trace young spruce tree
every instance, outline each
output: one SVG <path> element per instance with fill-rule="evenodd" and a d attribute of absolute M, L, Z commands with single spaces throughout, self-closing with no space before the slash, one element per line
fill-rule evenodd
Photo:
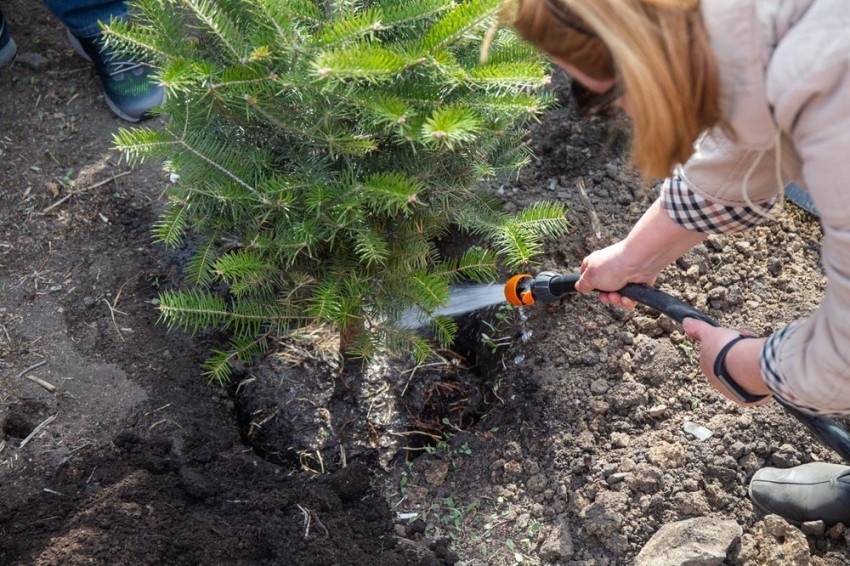
<path fill-rule="evenodd" d="M 482 40 L 497 18 L 499 0 L 135 0 L 132 26 L 115 22 L 107 32 L 110 43 L 154 63 L 168 92 L 162 127 L 121 130 L 116 144 L 131 159 L 162 158 L 176 181 L 168 190 L 168 206 L 156 228 L 156 239 L 169 246 L 182 246 L 189 237 L 193 251 L 182 290 L 163 291 L 158 299 L 162 320 L 190 332 L 220 327 L 232 336 L 231 349 L 215 353 L 206 366 L 212 379 L 227 380 L 234 360 L 247 360 L 267 349 L 271 338 L 286 336 L 310 324 L 329 324 L 340 332 L 345 355 L 366 357 L 378 351 L 409 352 L 421 360 L 431 353 L 428 341 L 392 323 L 411 305 L 430 313 L 448 301 L 450 285 L 460 280 L 493 281 L 502 265 L 512 270 L 531 262 L 545 238 L 563 234 L 567 227 L 562 206 L 542 202 L 514 215 L 503 213 L 490 191 L 478 190 L 482 181 L 517 171 L 531 157 L 522 139 L 526 123 L 549 107 L 553 98 L 539 88 L 547 82 L 545 62 L 507 30 L 497 31 L 486 64 L 478 61 Z M 436 244 L 451 233 L 479 243 L 458 257 L 444 257 Z M 437 316 L 432 325 L 441 343 L 450 343 L 456 331 L 454 321 Z"/>

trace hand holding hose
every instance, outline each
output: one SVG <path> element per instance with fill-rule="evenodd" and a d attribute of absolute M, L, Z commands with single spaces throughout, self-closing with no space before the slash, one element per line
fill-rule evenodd
<path fill-rule="evenodd" d="M 770 401 L 771 393 L 763 381 L 760 369 L 760 351 L 766 339 L 751 337 L 728 328 L 717 327 L 693 318 L 685 318 L 682 322 L 683 328 L 690 339 L 700 341 L 700 367 L 711 385 L 728 399 L 744 406 L 754 406 L 766 404 Z M 716 376 L 715 370 L 726 371 L 728 377 L 751 397 L 742 399 L 740 393 L 736 394 Z"/>
<path fill-rule="evenodd" d="M 632 229 L 624 240 L 592 253 L 583 260 L 581 268 L 582 276 L 576 288 L 580 293 L 589 293 L 595 290 L 600 291 L 599 298 L 603 303 L 632 308 L 636 305 L 634 300 L 617 291 L 630 283 L 653 285 L 658 274 L 669 265 L 705 238 L 705 234 L 688 230 L 672 220 L 664 209 L 659 199 L 654 202 Z"/>
<path fill-rule="evenodd" d="M 631 309 L 638 305 L 636 301 L 622 295 L 618 291 L 628 283 L 645 283 L 653 286 L 658 272 L 648 272 L 633 264 L 633 256 L 625 250 L 625 241 L 621 241 L 600 250 L 594 252 L 583 259 L 580 269 L 581 276 L 576 285 L 576 291 L 583 293 L 598 292 L 598 298 L 602 303 Z"/>

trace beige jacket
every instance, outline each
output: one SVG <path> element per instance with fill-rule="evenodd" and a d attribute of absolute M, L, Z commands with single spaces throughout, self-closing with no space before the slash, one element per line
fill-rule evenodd
<path fill-rule="evenodd" d="M 810 316 L 771 338 L 763 352 L 763 368 L 767 384 L 781 397 L 801 407 L 826 413 L 850 413 L 850 0 L 703 0 L 701 10 L 720 64 L 723 113 L 737 136 L 734 142 L 716 128 L 700 139 L 696 153 L 682 169 L 683 179 L 688 188 L 709 201 L 731 206 L 745 206 L 742 181 L 749 171 L 747 192 L 752 202 L 764 203 L 778 194 L 780 185 L 793 180 L 809 191 L 821 215 L 824 234 L 822 260 L 829 282 L 822 306 Z M 781 181 L 776 176 L 777 141 L 781 151 Z"/>

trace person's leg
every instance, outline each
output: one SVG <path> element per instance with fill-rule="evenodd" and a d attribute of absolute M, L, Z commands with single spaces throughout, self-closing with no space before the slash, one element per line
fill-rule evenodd
<path fill-rule="evenodd" d="M 87 0 L 45 0 L 45 4 L 68 29 L 74 35 L 81 38 L 91 38 L 101 34 L 100 21 L 107 24 L 113 19 L 126 19 L 128 12 L 125 2 L 121 1 Z"/>
<path fill-rule="evenodd" d="M 0 68 L 10 63 L 14 58 L 17 52 L 16 45 L 9 32 L 7 22 L 1 11 L 0 14 Z"/>
<path fill-rule="evenodd" d="M 113 112 L 124 120 L 136 122 L 148 116 L 150 110 L 161 105 L 164 100 L 164 90 L 153 79 L 153 69 L 143 63 L 118 54 L 106 48 L 103 41 L 101 24 L 107 24 L 116 20 L 127 20 L 128 10 L 125 2 L 97 0 L 44 0 L 47 6 L 67 28 L 70 42 L 77 53 L 94 64 L 103 87 L 106 103 Z"/>

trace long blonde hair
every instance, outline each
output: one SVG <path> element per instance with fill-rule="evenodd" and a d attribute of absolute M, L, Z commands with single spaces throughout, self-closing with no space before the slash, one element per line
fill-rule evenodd
<path fill-rule="evenodd" d="M 719 79 L 716 60 L 703 24 L 698 0 L 510 0 L 503 5 L 503 16 L 522 37 L 553 58 L 568 63 L 592 78 L 601 80 L 616 78 L 627 97 L 633 129 L 631 158 L 646 180 L 670 175 L 675 165 L 685 162 L 692 155 L 694 142 L 703 131 L 722 122 L 719 107 Z"/>

